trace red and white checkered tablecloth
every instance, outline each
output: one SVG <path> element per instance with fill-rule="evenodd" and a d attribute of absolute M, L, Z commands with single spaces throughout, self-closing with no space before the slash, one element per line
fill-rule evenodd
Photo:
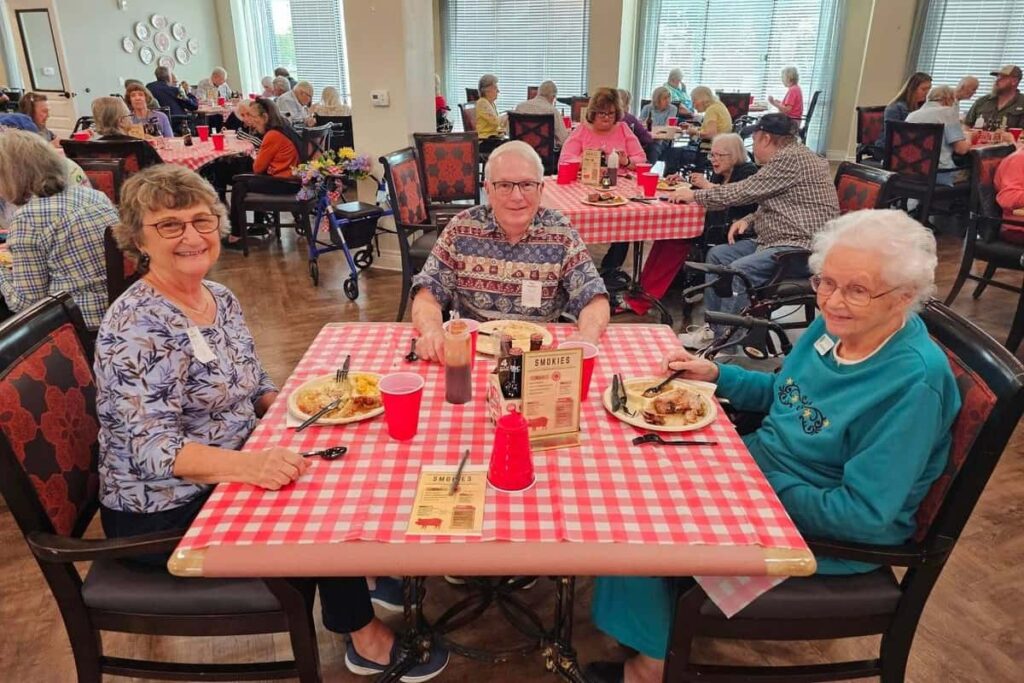
<path fill-rule="evenodd" d="M 194 144 L 190 147 L 184 146 L 182 138 L 165 139 L 162 144 L 168 145 L 161 149 L 159 140 L 156 149 L 164 163 L 180 164 L 194 171 L 220 157 L 237 154 L 251 154 L 255 148 L 250 142 L 238 139 L 233 136 L 225 136 L 225 149 L 219 151 L 214 149 L 212 140 L 202 141 L 197 136 L 193 138 Z"/>
<path fill-rule="evenodd" d="M 559 211 L 568 218 L 586 244 L 596 244 L 629 241 L 695 238 L 703 232 L 705 211 L 702 207 L 692 204 L 676 204 L 655 200 L 649 204 L 634 202 L 618 207 L 598 207 L 582 203 L 588 194 L 599 189 L 578 182 L 567 185 L 558 185 L 554 177 L 548 177 L 545 184 L 542 205 Z M 633 179 L 620 179 L 612 191 L 626 198 L 642 196 L 642 192 Z"/>
<path fill-rule="evenodd" d="M 461 407 L 444 402 L 443 368 L 436 364 L 407 364 L 403 359 L 414 331 L 411 325 L 392 323 L 350 323 L 324 327 L 247 443 L 245 451 L 280 446 L 302 452 L 344 443 L 350 449 L 344 458 L 331 462 L 314 460 L 306 476 L 281 491 L 268 491 L 241 484 L 221 484 L 215 490 L 179 546 L 178 552 L 215 546 L 332 544 L 355 540 L 407 545 L 411 553 L 418 544 L 458 544 L 494 541 L 746 546 L 807 552 L 808 548 L 723 412 L 713 424 L 690 435 L 717 441 L 717 446 L 682 448 L 631 445 L 639 431 L 609 415 L 600 404 L 600 396 L 615 371 L 628 376 L 657 375 L 659 358 L 679 343 L 669 327 L 653 325 L 611 325 L 603 339 L 590 394 L 582 410 L 582 446 L 533 453 L 537 483 L 528 491 L 512 495 L 489 490 L 482 537 L 405 535 L 422 464 L 456 464 L 465 448 L 471 448 L 471 464 L 487 465 L 494 432 L 483 399 L 485 376 L 494 363 L 485 357 L 477 357 L 473 401 Z M 426 377 L 418 435 L 408 443 L 389 440 L 383 417 L 344 426 L 312 427 L 299 434 L 285 426 L 287 395 L 307 379 L 335 371 L 345 354 L 352 354 L 352 368 L 383 373 L 410 369 Z M 777 576 L 700 578 L 702 584 L 723 611 L 730 615 L 783 579 Z M 556 342 L 572 332 L 571 325 L 550 325 Z"/>

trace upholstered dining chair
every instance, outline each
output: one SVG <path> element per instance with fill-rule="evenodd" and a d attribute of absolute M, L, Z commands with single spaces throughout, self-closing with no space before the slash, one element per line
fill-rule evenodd
<path fill-rule="evenodd" d="M 433 222 L 442 228 L 452 216 L 469 207 L 480 203 L 479 137 L 472 132 L 442 134 L 434 133 L 413 133 L 428 214 L 433 217 Z"/>
<path fill-rule="evenodd" d="M 154 164 L 147 160 L 153 159 L 152 152 L 147 142 L 140 140 L 95 140 L 81 141 L 70 139 L 61 139 L 60 144 L 65 153 L 66 157 L 77 162 L 81 159 L 123 159 L 126 178 L 150 165 Z M 149 148 L 150 152 L 144 152 Z"/>
<path fill-rule="evenodd" d="M 583 110 L 589 106 L 589 97 L 583 96 L 572 96 L 570 107 L 571 120 L 578 123 L 583 120 Z"/>
<path fill-rule="evenodd" d="M 878 143 L 882 137 L 884 125 L 884 115 L 885 105 L 856 107 L 857 116 L 856 149 L 855 159 L 857 163 L 863 163 L 866 156 L 872 163 L 880 163 L 884 150 Z"/>
<path fill-rule="evenodd" d="M 554 175 L 557 171 L 557 157 L 555 153 L 555 122 L 552 114 L 528 114 L 509 112 L 508 117 L 510 139 L 524 141 L 536 150 L 542 161 L 545 175 Z"/>
<path fill-rule="evenodd" d="M 479 90 L 476 88 L 470 88 L 465 88 L 467 102 L 471 103 L 477 101 L 480 96 Z"/>
<path fill-rule="evenodd" d="M 120 295 L 140 277 L 135 262 L 122 252 L 114 239 L 111 228 L 107 227 L 104 232 L 104 245 L 108 300 L 108 304 L 113 304 Z"/>
<path fill-rule="evenodd" d="M 809 105 L 803 118 L 803 122 L 798 134 L 802 142 L 806 143 L 806 139 L 811 124 L 812 118 L 816 110 L 821 92 L 820 90 L 816 90 L 812 95 Z"/>
<path fill-rule="evenodd" d="M 461 118 L 463 125 L 464 132 L 476 132 L 476 107 L 475 103 L 471 102 L 469 103 L 460 103 L 459 106 Z"/>
<path fill-rule="evenodd" d="M 396 321 L 401 322 L 404 318 L 410 294 L 412 276 L 421 269 L 429 256 L 439 232 L 438 226 L 431 220 L 420 174 L 420 167 L 415 148 L 407 147 L 378 158 L 384 169 L 400 251 L 402 270 L 402 288 Z"/>
<path fill-rule="evenodd" d="M 527 86 L 527 99 L 532 99 L 536 96 L 540 86 Z"/>
<path fill-rule="evenodd" d="M 161 567 L 127 561 L 133 556 L 172 552 L 183 532 L 156 533 L 130 538 L 108 539 L 83 538 L 98 508 L 96 389 L 89 360 L 93 352 L 80 312 L 66 293 L 45 298 L 0 326 L 0 486 L 0 490 L 57 603 L 68 635 L 79 683 L 99 683 L 104 674 L 162 680 L 259 680 L 294 677 L 305 683 L 320 682 L 319 658 L 311 611 L 314 584 L 283 580 L 178 578 Z M 245 663 L 195 663 L 155 661 L 104 654 L 102 631 L 162 636 L 228 636 L 288 632 L 295 660 Z M 84 579 L 74 563 L 92 562 Z"/>
<path fill-rule="evenodd" d="M 835 178 L 835 184 L 841 214 L 864 209 L 876 209 L 887 208 L 891 203 L 889 184 L 897 174 L 886 170 L 849 162 L 842 162 L 838 167 Z"/>
<path fill-rule="evenodd" d="M 948 200 L 961 195 L 966 196 L 967 186 L 938 186 L 936 180 L 944 132 L 943 124 L 918 123 L 890 121 L 885 127 L 885 147 L 883 157 L 883 168 L 898 174 L 891 183 L 892 198 L 901 200 L 916 199 L 919 203 L 915 210 L 919 222 L 928 227 L 933 200 Z"/>
<path fill-rule="evenodd" d="M 671 682 L 707 680 L 736 682 L 758 680 L 805 682 L 880 676 L 882 683 L 902 682 L 917 625 L 928 598 L 1024 411 L 1024 366 L 994 339 L 941 303 L 933 300 L 920 313 L 933 339 L 945 350 L 964 402 L 952 429 L 952 445 L 947 467 L 931 487 L 916 515 L 917 530 L 912 539 L 900 546 L 877 546 L 823 539 L 807 539 L 814 554 L 881 565 L 868 573 L 842 576 L 819 575 L 788 579 L 727 620 L 698 585 L 680 592 L 663 679 Z M 698 637 L 738 640 L 820 640 L 882 635 L 877 659 L 773 667 L 699 664 L 691 661 L 692 640 Z M 906 568 L 899 578 L 892 568 Z"/>
<path fill-rule="evenodd" d="M 727 109 L 734 124 L 740 123 L 741 119 L 745 119 L 749 116 L 750 97 L 750 93 L 730 93 L 721 91 L 717 91 L 717 96 L 721 102 Z"/>
<path fill-rule="evenodd" d="M 104 193 L 115 206 L 119 203 L 121 186 L 126 178 L 125 158 L 117 158 L 105 159 L 99 158 L 81 158 L 76 161 L 89 180 L 93 188 Z"/>
<path fill-rule="evenodd" d="M 969 154 L 972 167 L 970 205 L 971 209 L 969 226 L 964 239 L 960 269 L 946 300 L 946 305 L 951 305 L 968 279 L 978 282 L 972 295 L 975 300 L 979 298 L 988 285 L 1018 294 L 1018 304 L 1006 343 L 1007 348 L 1015 353 L 1024 337 L 1024 287 L 1010 285 L 993 279 L 997 269 L 1002 268 L 1017 271 L 1024 271 L 1024 245 L 1004 241 L 1000 236 L 1000 229 L 1003 224 L 1024 226 L 1024 219 L 1003 218 L 1003 212 L 996 201 L 996 191 L 994 185 L 995 172 L 1003 159 L 1014 151 L 1013 145 L 994 145 L 972 149 Z M 985 262 L 985 270 L 981 276 L 971 273 L 975 260 Z"/>

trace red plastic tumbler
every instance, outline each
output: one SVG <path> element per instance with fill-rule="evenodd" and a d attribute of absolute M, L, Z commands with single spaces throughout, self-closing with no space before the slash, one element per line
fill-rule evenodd
<path fill-rule="evenodd" d="M 210 132 L 209 125 L 197 125 L 196 130 L 197 134 L 202 142 L 204 142 L 208 140 Z"/>
<path fill-rule="evenodd" d="M 535 481 L 527 422 L 523 416 L 514 409 L 498 420 L 488 473 L 488 482 L 493 488 L 507 492 L 522 491 L 532 486 Z"/>

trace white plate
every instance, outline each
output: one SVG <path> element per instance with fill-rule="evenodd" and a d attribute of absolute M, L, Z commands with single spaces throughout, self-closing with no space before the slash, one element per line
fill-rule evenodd
<path fill-rule="evenodd" d="M 170 38 L 166 32 L 161 31 L 155 34 L 153 38 L 154 47 L 161 52 L 166 52 L 170 45 Z"/>
<path fill-rule="evenodd" d="M 139 51 L 139 56 L 140 60 L 143 64 L 148 65 L 153 61 L 154 55 L 152 49 L 147 46 L 142 46 Z"/>
<path fill-rule="evenodd" d="M 150 29 L 145 23 L 141 22 L 137 22 L 134 27 L 134 32 L 136 36 L 139 40 L 143 41 L 147 40 L 150 36 Z"/>
<path fill-rule="evenodd" d="M 153 14 L 150 19 L 150 23 L 152 27 L 158 30 L 164 30 L 167 26 L 167 19 L 163 15 L 157 14 Z"/>
<path fill-rule="evenodd" d="M 198 53 L 199 49 L 199 41 L 195 38 L 190 38 L 187 43 L 188 50 L 194 55 Z"/>
<path fill-rule="evenodd" d="M 479 335 L 477 341 L 477 353 L 493 356 L 497 354 L 500 330 L 506 325 L 513 323 L 530 328 L 530 332 L 526 333 L 525 337 L 513 337 L 513 346 L 525 351 L 529 351 L 529 335 L 538 332 L 544 334 L 543 345 L 550 346 L 553 342 L 553 335 L 545 328 L 538 324 L 526 321 L 516 320 L 493 320 L 480 323 L 480 331 L 493 333 L 493 336 Z"/>
<path fill-rule="evenodd" d="M 133 39 L 129 36 L 125 36 L 122 40 L 122 48 L 125 52 L 130 54 L 135 52 L 135 44 Z"/>
<path fill-rule="evenodd" d="M 173 36 L 176 40 L 181 41 L 185 40 L 187 36 L 187 31 L 183 24 L 179 23 L 176 23 L 172 26 L 171 31 Z"/>
<path fill-rule="evenodd" d="M 163 55 L 158 58 L 157 62 L 159 66 L 162 66 L 168 69 L 173 70 L 174 64 L 174 60 L 171 56 Z"/>
<path fill-rule="evenodd" d="M 621 412 L 613 412 L 611 397 L 611 384 L 602 392 L 602 402 L 606 410 L 618 419 L 631 425 L 645 430 L 663 432 L 682 432 L 698 430 L 711 424 L 717 417 L 717 403 L 714 398 L 716 385 L 704 382 L 676 379 L 669 386 L 681 387 L 695 391 L 704 397 L 708 408 L 705 417 L 695 423 L 687 425 L 652 425 L 644 420 L 640 411 L 643 390 L 661 382 L 665 377 L 627 378 L 627 406 L 636 413 L 633 417 Z"/>
<path fill-rule="evenodd" d="M 297 398 L 300 392 L 306 389 L 319 384 L 334 381 L 335 375 L 329 374 L 312 379 L 302 384 L 291 393 L 288 398 L 288 409 L 292 416 L 303 421 L 312 416 L 298 409 Z M 370 411 L 343 418 L 330 418 L 324 417 L 318 420 L 316 424 L 321 425 L 338 425 L 361 421 L 373 418 L 383 413 L 385 409 L 381 406 Z M 374 377 L 379 381 L 383 375 L 371 372 L 353 371 L 349 374 L 351 380 L 357 375 L 362 375 Z"/>
<path fill-rule="evenodd" d="M 175 56 L 177 60 L 180 64 L 185 65 L 189 62 L 191 57 L 191 53 L 184 47 L 178 47 L 175 51 Z"/>

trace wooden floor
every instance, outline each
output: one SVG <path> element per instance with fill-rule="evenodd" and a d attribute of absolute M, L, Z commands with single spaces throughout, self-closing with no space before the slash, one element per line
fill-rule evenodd
<path fill-rule="evenodd" d="M 1024 485 L 1021 433 L 1019 429 L 1009 451 L 1005 454 L 930 601 L 917 634 L 908 672 L 909 681 L 1024 681 Z M 324 322 L 337 321 L 378 321 L 394 319 L 400 282 L 397 273 L 368 271 L 360 276 L 360 298 L 350 303 L 342 293 L 342 280 L 348 273 L 341 253 L 321 258 L 321 287 L 314 288 L 307 276 L 303 245 L 288 234 L 281 245 L 263 246 L 246 259 L 236 252 L 225 253 L 211 277 L 229 286 L 240 298 L 263 361 L 276 382 L 283 383 Z M 0 681 L 44 683 L 74 680 L 73 662 L 63 626 L 49 593 L 7 510 L 0 510 L 0 625 L 6 636 L 0 639 Z M 285 636 L 203 639 L 129 637 L 113 634 L 104 639 L 108 654 L 184 660 L 239 661 L 255 657 L 290 656 Z M 822 657 L 870 657 L 874 651 L 876 639 L 858 639 L 821 645 L 816 643 L 701 643 L 700 658 L 721 663 L 728 657 L 751 662 L 794 663 Z M 454 658 L 441 681 L 498 681 L 557 680 L 545 672 L 540 656 L 528 656 L 497 665 L 482 664 Z M 963 292 L 955 307 L 1000 339 L 1004 339 L 1017 301 L 1013 294 L 990 288 L 979 302 Z M 590 579 L 581 579 L 576 608 L 576 642 L 582 661 L 623 658 L 620 648 L 596 631 L 589 621 Z M 363 680 L 344 670 L 344 645 L 339 637 L 319 629 L 324 679 L 333 682 Z M 501 619 L 490 614 L 465 636 L 465 642 L 481 645 L 511 638 Z M 944 296 L 959 261 L 959 241 L 952 237 L 942 237 L 939 293 Z M 434 612 L 460 592 L 434 579 L 429 606 Z M 525 598 L 541 608 L 550 605 L 551 587 L 543 580 Z M 614 321 L 628 323 L 637 319 L 623 316 Z"/>

